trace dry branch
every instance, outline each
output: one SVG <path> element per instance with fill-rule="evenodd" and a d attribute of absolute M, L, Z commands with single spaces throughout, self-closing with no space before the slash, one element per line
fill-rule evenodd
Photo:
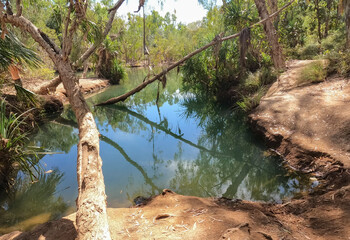
<path fill-rule="evenodd" d="M 140 91 L 148 85 L 157 80 L 162 78 L 165 75 L 171 70 L 177 67 L 192 57 L 201 52 L 212 46 L 227 40 L 229 40 L 237 37 L 240 36 L 241 32 L 225 37 L 221 38 L 217 36 L 208 44 L 202 47 L 187 55 L 183 58 L 175 63 L 171 65 L 163 71 L 152 78 L 143 82 L 135 88 L 128 92 L 124 94 L 117 97 L 112 98 L 104 102 L 96 104 L 96 106 L 100 106 L 112 104 L 122 101 L 124 101 L 129 97 L 134 94 Z M 263 19 L 249 27 L 250 28 L 254 27 L 265 22 L 279 14 L 282 11 L 291 5 L 295 0 L 292 0 L 289 2 L 280 9 L 267 17 L 267 18 Z"/>

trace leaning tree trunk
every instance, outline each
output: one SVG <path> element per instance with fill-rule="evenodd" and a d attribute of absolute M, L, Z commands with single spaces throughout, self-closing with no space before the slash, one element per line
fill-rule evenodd
<path fill-rule="evenodd" d="M 104 180 L 102 170 L 102 161 L 99 154 L 99 134 L 92 114 L 79 88 L 78 79 L 75 75 L 73 70 L 68 62 L 59 61 L 56 65 L 73 110 L 77 118 L 79 129 L 79 138 L 77 164 L 78 191 L 77 206 L 77 216 L 76 216 L 78 236 L 78 240 L 85 239 L 110 239 L 106 208 L 106 198 Z"/>
<path fill-rule="evenodd" d="M 102 161 L 99 155 L 99 134 L 92 114 L 80 90 L 78 80 L 74 73 L 73 69 L 68 57 L 60 51 L 53 41 L 52 41 L 32 23 L 27 19 L 20 15 L 12 15 L 4 14 L 4 7 L 0 0 L 0 19 L 2 23 L 8 23 L 19 28 L 24 32 L 29 33 L 32 37 L 47 53 L 55 65 L 65 88 L 70 102 L 78 122 L 79 130 L 79 136 L 77 166 L 78 188 L 77 211 L 77 239 L 82 240 L 98 239 L 100 240 L 111 239 L 109 229 L 107 218 L 105 188 L 102 170 Z M 67 37 L 66 45 L 72 40 Z"/>
<path fill-rule="evenodd" d="M 262 25 L 264 25 L 264 29 L 271 49 L 271 55 L 273 62 L 274 65 L 276 69 L 285 69 L 285 60 L 282 51 L 282 49 L 278 41 L 278 35 L 275 28 L 274 29 L 273 23 L 269 20 L 268 20 Z M 267 10 L 265 0 L 254 0 L 260 17 L 262 19 L 268 18 L 269 14 Z"/>
<path fill-rule="evenodd" d="M 50 92 L 55 92 L 57 87 L 61 82 L 61 80 L 59 76 L 58 76 L 54 78 L 40 86 L 36 89 L 34 91 L 35 93 L 45 95 L 43 94 L 48 94 Z"/>

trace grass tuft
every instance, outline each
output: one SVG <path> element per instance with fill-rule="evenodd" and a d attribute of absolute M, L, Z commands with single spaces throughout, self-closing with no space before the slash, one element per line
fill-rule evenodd
<path fill-rule="evenodd" d="M 323 61 L 314 61 L 303 68 L 300 73 L 297 80 L 297 85 L 303 85 L 313 83 L 321 82 L 325 80 L 327 75 L 327 71 L 325 62 Z"/>

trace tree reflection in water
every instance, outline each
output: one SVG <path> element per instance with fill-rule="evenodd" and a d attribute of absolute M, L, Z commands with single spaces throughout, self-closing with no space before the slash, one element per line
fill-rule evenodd
<path fill-rule="evenodd" d="M 305 178 L 290 174 L 280 166 L 280 160 L 274 156 L 270 156 L 265 152 L 266 148 L 262 144 L 249 130 L 242 115 L 229 109 L 221 108 L 207 99 L 196 98 L 190 94 L 181 92 L 180 88 L 181 82 L 173 72 L 168 78 L 167 88 L 161 91 L 158 104 L 156 106 L 157 85 L 152 86 L 139 93 L 123 104 L 95 108 L 94 113 L 101 135 L 101 150 L 107 191 L 109 195 L 108 202 L 113 206 L 122 206 L 118 202 L 129 201 L 139 195 L 146 195 L 156 194 L 163 188 L 169 188 L 181 194 L 193 195 L 205 197 L 212 196 L 269 201 L 279 201 L 285 197 L 290 197 L 294 192 L 298 192 L 308 188 Z M 68 108 L 62 117 L 42 128 L 42 132 L 32 139 L 36 144 L 55 151 L 72 152 L 73 147 L 77 142 L 77 133 L 75 120 Z M 114 86 L 104 92 L 89 99 L 90 105 L 132 88 L 136 84 L 130 79 L 119 86 Z M 66 162 L 72 167 L 64 167 L 75 172 L 75 162 Z M 143 81 L 143 76 L 136 81 Z M 59 158 L 67 158 L 65 154 Z"/>

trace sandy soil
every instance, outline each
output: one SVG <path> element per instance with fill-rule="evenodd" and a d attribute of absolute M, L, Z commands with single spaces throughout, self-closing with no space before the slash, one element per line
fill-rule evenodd
<path fill-rule="evenodd" d="M 256 130 L 264 134 L 270 146 L 277 150 L 285 159 L 287 164 L 296 169 L 308 173 L 312 173 L 321 180 L 324 180 L 330 184 L 335 184 L 334 188 L 338 188 L 349 183 L 348 179 L 350 164 L 350 110 L 349 106 L 350 100 L 350 80 L 335 77 L 328 79 L 322 83 L 305 86 L 296 86 L 296 80 L 299 74 L 301 74 L 302 68 L 311 61 L 294 61 L 289 64 L 289 70 L 280 77 L 278 82 L 274 83 L 255 111 L 250 116 L 251 121 Z M 342 175 L 346 178 L 340 178 L 338 174 Z"/>
<path fill-rule="evenodd" d="M 88 78 L 86 79 L 81 79 L 79 80 L 79 84 L 81 88 L 81 90 L 84 94 L 88 94 L 92 93 L 97 92 L 100 90 L 109 86 L 109 81 L 105 79 L 93 78 Z M 55 93 L 53 94 L 56 96 L 65 104 L 68 103 L 68 100 L 65 89 L 64 88 L 62 82 L 57 88 Z"/>
<path fill-rule="evenodd" d="M 100 90 L 109 86 L 109 81 L 105 79 L 93 78 L 87 78 L 85 79 L 80 79 L 79 82 L 81 89 L 84 94 L 88 94 L 92 93 L 97 92 Z M 41 80 L 32 79 L 28 78 L 23 77 L 25 78 L 22 78 L 23 83 L 23 87 L 27 89 L 32 91 L 45 82 Z M 67 98 L 65 90 L 62 83 L 57 86 L 56 92 L 49 94 L 57 98 L 63 102 L 65 104 L 69 103 L 68 102 L 68 98 Z M 15 91 L 13 86 L 12 85 L 8 85 L 2 89 L 3 93 L 15 95 Z"/>
<path fill-rule="evenodd" d="M 108 209 L 109 221 L 111 234 L 113 239 L 200 239 L 204 240 L 221 239 L 234 239 L 241 240 L 245 239 L 256 240 L 283 239 L 287 240 L 298 239 L 302 240 L 307 239 L 323 240 L 330 239 L 349 239 L 350 235 L 349 225 L 350 209 L 350 187 L 345 187 L 339 190 L 314 198 L 297 200 L 281 205 L 275 205 L 228 199 L 207 199 L 180 195 L 165 190 L 161 195 L 154 197 L 147 205 L 131 208 Z M 22 233 L 18 231 L 0 237 L 0 240 L 46 239 L 55 240 L 72 240 L 76 238 L 75 222 L 75 213 L 67 217 L 40 225 L 32 231 Z"/>
<path fill-rule="evenodd" d="M 350 89 L 348 80 L 334 78 L 322 83 L 300 87 L 295 86 L 295 78 L 309 61 L 297 61 L 291 63 L 288 70 L 271 88 L 267 95 L 262 99 L 261 104 L 250 116 L 251 121 L 255 129 L 266 137 L 267 143 L 278 153 L 282 156 L 286 165 L 298 170 L 312 174 L 321 182 L 319 188 L 300 199 L 296 199 L 280 204 L 271 204 L 225 199 L 208 199 L 179 195 L 167 190 L 152 199 L 145 205 L 132 208 L 108 209 L 110 228 L 113 239 L 253 239 L 286 239 L 310 239 L 321 240 L 350 239 L 350 180 L 349 167 L 350 113 L 347 105 L 350 100 Z M 65 218 L 40 225 L 30 232 L 15 232 L 2 236 L 0 240 L 11 239 L 62 239 L 67 240 L 75 238 L 76 232 L 74 223 L 75 215 L 73 214 Z"/>

